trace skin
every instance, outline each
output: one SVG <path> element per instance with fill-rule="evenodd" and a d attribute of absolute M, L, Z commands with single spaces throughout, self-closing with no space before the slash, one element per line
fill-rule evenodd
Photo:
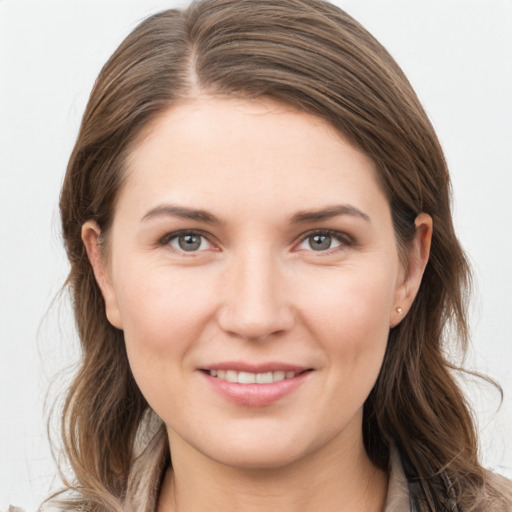
<path fill-rule="evenodd" d="M 142 393 L 167 426 L 173 462 L 162 486 L 159 511 L 216 510 L 348 511 L 353 510 L 380 511 L 384 507 L 388 475 L 374 467 L 364 451 L 362 440 L 362 407 L 379 374 L 390 328 L 405 316 L 416 294 L 428 258 L 432 226 L 430 216 L 421 213 L 416 220 L 417 232 L 406 271 L 399 258 L 389 204 L 375 177 L 374 164 L 322 120 L 268 100 L 256 102 L 200 96 L 165 111 L 148 129 L 129 157 L 126 180 L 120 194 L 105 252 L 98 244 L 99 227 L 91 221 L 83 225 L 83 238 L 105 301 L 108 320 L 124 332 L 131 368 Z M 299 365 L 309 370 L 299 387 L 267 406 L 234 403 L 213 389 L 201 368 L 226 361 L 265 363 L 269 361 Z M 216 217 L 219 223 L 183 218 L 169 212 L 168 205 L 203 210 Z M 186 253 L 173 233 L 191 229 L 204 236 L 198 249 Z M 326 209 L 344 205 L 339 216 L 290 222 L 299 213 Z M 332 229 L 330 248 L 318 250 L 311 235 L 324 233 Z"/>

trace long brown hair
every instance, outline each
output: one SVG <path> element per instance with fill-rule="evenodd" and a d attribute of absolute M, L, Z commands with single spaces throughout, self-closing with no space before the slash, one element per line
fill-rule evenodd
<path fill-rule="evenodd" d="M 63 412 L 62 433 L 65 451 L 76 479 L 66 484 L 87 511 L 121 510 L 134 454 L 143 447 L 149 409 L 131 374 L 122 333 L 107 322 L 103 300 L 81 239 L 81 227 L 86 220 L 95 219 L 107 240 L 123 178 L 124 165 L 142 130 L 167 109 L 198 92 L 247 98 L 268 97 L 327 120 L 353 144 L 373 160 L 390 203 L 396 236 L 403 255 L 415 232 L 414 218 L 422 211 L 432 216 L 434 228 L 430 257 L 417 298 L 405 319 L 391 331 L 380 376 L 365 404 L 363 431 L 367 453 L 377 466 L 386 467 L 391 443 L 397 444 L 407 465 L 419 479 L 427 509 L 433 511 L 448 505 L 447 497 L 455 499 L 463 511 L 473 510 L 486 496 L 500 494 L 486 479 L 477 455 L 477 437 L 468 405 L 453 376 L 454 366 L 443 356 L 447 335 L 458 340 L 463 350 L 467 344 L 466 297 L 471 272 L 453 229 L 450 208 L 450 180 L 443 153 L 433 128 L 406 77 L 385 49 L 363 28 L 342 10 L 321 0 L 203 0 L 182 11 L 169 10 L 145 19 L 122 43 L 103 68 L 94 86 L 67 170 L 60 202 L 63 232 L 71 269 L 68 279 L 82 350 L 81 366 L 68 393 Z"/>

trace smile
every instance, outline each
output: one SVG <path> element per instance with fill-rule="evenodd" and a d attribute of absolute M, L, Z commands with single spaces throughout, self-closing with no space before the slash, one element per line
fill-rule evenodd
<path fill-rule="evenodd" d="M 260 373 L 254 373 L 245 371 L 229 370 L 217 370 L 213 369 L 208 371 L 209 375 L 228 382 L 243 384 L 270 384 L 288 379 L 292 379 L 301 372 L 287 371 L 271 371 Z"/>
<path fill-rule="evenodd" d="M 303 384 L 313 372 L 314 369 L 279 363 L 270 363 L 259 365 L 255 365 L 240 363 L 222 363 L 208 368 L 203 368 L 201 372 L 206 379 L 206 381 L 216 393 L 231 402 L 243 407 L 263 407 L 277 402 L 291 394 Z"/>

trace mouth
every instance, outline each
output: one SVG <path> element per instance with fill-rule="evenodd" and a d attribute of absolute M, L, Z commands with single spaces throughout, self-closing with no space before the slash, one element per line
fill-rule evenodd
<path fill-rule="evenodd" d="M 308 376 L 313 373 L 313 369 L 278 363 L 274 364 L 254 365 L 239 363 L 223 363 L 210 367 L 201 369 L 201 373 L 205 376 L 206 380 L 214 391 L 229 401 L 245 407 L 260 407 L 269 405 L 277 402 L 291 394 L 300 387 L 308 380 Z"/>
<path fill-rule="evenodd" d="M 246 371 L 214 369 L 209 370 L 204 370 L 211 376 L 231 383 L 248 384 L 270 384 L 293 378 L 307 370 L 295 372 L 296 371 L 286 371 L 280 370 L 255 373 Z"/>

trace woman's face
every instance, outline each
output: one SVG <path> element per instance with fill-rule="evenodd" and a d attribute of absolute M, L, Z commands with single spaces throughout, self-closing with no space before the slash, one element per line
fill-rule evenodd
<path fill-rule="evenodd" d="M 109 240 L 109 259 L 104 269 L 96 261 L 95 268 L 106 302 L 108 319 L 123 331 L 132 372 L 145 398 L 168 427 L 171 448 L 180 446 L 220 462 L 241 467 L 281 466 L 323 450 L 335 452 L 360 443 L 363 404 L 378 377 L 386 346 L 389 328 L 399 321 L 398 305 L 405 311 L 410 303 L 410 281 L 400 262 L 388 202 L 376 179 L 372 162 L 332 130 L 325 121 L 270 101 L 252 102 L 204 97 L 173 107 L 154 123 L 129 158 L 125 183 L 121 191 Z M 91 222 L 84 226 L 84 238 L 91 254 L 98 229 Z"/>

